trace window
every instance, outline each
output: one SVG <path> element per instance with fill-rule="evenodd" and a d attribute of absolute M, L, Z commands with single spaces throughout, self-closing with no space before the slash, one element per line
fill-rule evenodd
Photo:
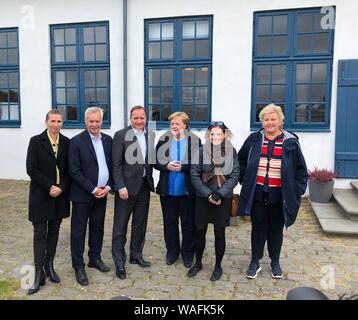
<path fill-rule="evenodd" d="M 87 108 L 91 106 L 99 106 L 104 109 L 103 127 L 109 127 L 110 123 L 110 82 L 109 39 L 108 22 L 101 22 L 99 23 L 92 23 L 61 25 L 55 25 L 51 26 L 52 70 L 52 81 L 53 103 L 56 108 L 62 110 L 64 118 L 64 126 L 68 128 L 72 127 L 77 128 L 84 126 L 84 113 Z"/>
<path fill-rule="evenodd" d="M 18 38 L 18 28 L 8 28 L 4 29 L 0 29 L 0 127 L 20 127 L 20 115 L 19 80 L 19 61 Z"/>
<path fill-rule="evenodd" d="M 212 54 L 212 16 L 193 17 L 169 19 L 153 19 L 145 21 L 145 105 L 149 121 L 157 121 L 157 126 L 161 127 L 168 126 L 168 116 L 172 113 L 178 111 L 185 111 L 191 119 L 191 125 L 195 127 L 205 127 L 211 119 L 211 76 Z"/>
<path fill-rule="evenodd" d="M 260 127 L 258 116 L 263 107 L 272 102 L 281 106 L 285 114 L 285 128 L 295 130 L 329 130 L 329 123 L 333 45 L 334 33 L 332 29 L 323 29 L 321 23 L 323 16 L 318 9 L 302 9 L 270 12 L 258 12 L 254 14 L 254 46 L 251 126 L 253 130 Z"/>

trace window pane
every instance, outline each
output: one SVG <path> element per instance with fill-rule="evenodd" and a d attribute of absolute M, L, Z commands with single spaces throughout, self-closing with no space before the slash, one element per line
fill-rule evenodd
<path fill-rule="evenodd" d="M 19 120 L 19 105 L 17 104 L 10 104 L 10 120 Z"/>
<path fill-rule="evenodd" d="M 273 33 L 277 34 L 282 33 L 287 33 L 287 16 L 285 15 L 281 15 L 283 16 L 274 16 L 273 19 Z"/>
<path fill-rule="evenodd" d="M 76 61 L 76 47 L 74 46 L 67 46 L 66 49 L 66 60 L 67 62 L 71 62 Z"/>
<path fill-rule="evenodd" d="M 182 103 L 185 104 L 189 104 L 193 103 L 194 98 L 193 91 L 193 87 L 182 87 Z"/>
<path fill-rule="evenodd" d="M 312 13 L 303 13 L 297 15 L 297 26 L 298 32 L 310 32 L 312 29 Z"/>
<path fill-rule="evenodd" d="M 196 43 L 196 56 L 199 57 L 208 57 L 209 55 L 209 41 L 207 40 L 197 40 Z"/>
<path fill-rule="evenodd" d="M 260 35 L 267 34 L 271 34 L 272 32 L 272 16 L 260 16 L 258 20 L 258 32 Z"/>
<path fill-rule="evenodd" d="M 329 35 L 328 33 L 321 33 L 319 34 L 314 34 L 313 37 L 313 48 L 314 52 L 327 52 L 329 49 L 329 43 L 328 39 Z"/>
<path fill-rule="evenodd" d="M 193 120 L 195 117 L 195 109 L 193 105 L 184 105 L 182 109 L 183 111 L 183 112 L 187 113 L 188 117 L 189 115 L 190 120 Z"/>
<path fill-rule="evenodd" d="M 182 85 L 193 85 L 194 83 L 194 68 L 183 68 L 182 71 Z"/>
<path fill-rule="evenodd" d="M 200 21 L 196 22 L 196 37 L 208 37 L 209 35 L 209 21 Z"/>
<path fill-rule="evenodd" d="M 58 104 L 62 104 L 66 103 L 65 94 L 65 89 L 56 89 L 56 103 Z"/>
<path fill-rule="evenodd" d="M 96 43 L 103 43 L 107 42 L 106 35 L 106 27 L 102 26 L 100 27 L 96 27 L 95 30 L 95 35 Z"/>
<path fill-rule="evenodd" d="M 208 109 L 207 105 L 197 105 L 196 108 L 195 119 L 191 119 L 191 120 L 198 121 L 208 121 Z"/>
<path fill-rule="evenodd" d="M 276 54 L 285 54 L 287 53 L 288 45 L 288 40 L 287 36 L 274 36 L 273 39 L 273 53 Z"/>
<path fill-rule="evenodd" d="M 171 86 L 173 82 L 173 70 L 171 69 L 162 69 L 161 72 L 162 81 L 162 85 Z"/>
<path fill-rule="evenodd" d="M 12 72 L 13 73 L 9 73 L 9 87 L 12 88 L 17 88 L 19 87 L 18 78 L 18 73 Z M 0 82 L 1 83 L 1 80 Z M 1 88 L 1 85 L 0 86 Z"/>
<path fill-rule="evenodd" d="M 64 62 L 64 47 L 56 47 L 55 50 L 55 61 L 58 62 Z"/>
<path fill-rule="evenodd" d="M 324 15 L 318 12 L 313 14 L 313 31 L 318 32 L 327 31 L 324 29 L 322 29 L 321 22 L 324 16 Z"/>
<path fill-rule="evenodd" d="M 286 81 L 286 66 L 284 65 L 272 65 L 272 83 L 285 83 Z"/>
<path fill-rule="evenodd" d="M 266 85 L 257 85 L 256 88 L 256 100 L 259 101 L 266 101 L 270 100 L 270 86 Z"/>
<path fill-rule="evenodd" d="M 107 71 L 103 70 L 97 70 L 96 73 L 96 86 L 99 87 L 106 87 L 107 85 Z"/>
<path fill-rule="evenodd" d="M 151 105 L 153 106 L 149 106 L 149 120 L 154 121 L 158 121 L 162 120 L 160 118 L 160 109 L 159 105 Z"/>
<path fill-rule="evenodd" d="M 306 53 L 311 51 L 311 35 L 298 35 L 298 52 L 301 53 Z"/>
<path fill-rule="evenodd" d="M 54 32 L 54 44 L 57 45 L 63 45 L 64 43 L 64 29 L 55 29 Z"/>
<path fill-rule="evenodd" d="M 6 102 L 7 104 L 8 100 L 8 90 L 6 90 L 0 89 L 0 102 Z"/>
<path fill-rule="evenodd" d="M 187 41 L 183 41 L 183 48 L 182 57 L 185 58 L 190 58 L 195 56 L 195 40 L 185 40 Z"/>
<path fill-rule="evenodd" d="M 93 61 L 95 60 L 94 49 L 95 46 L 93 45 L 85 45 L 84 48 L 84 60 L 87 61 Z"/>
<path fill-rule="evenodd" d="M 66 80 L 66 85 L 69 87 L 76 87 L 77 85 L 77 72 L 75 71 L 67 71 L 66 74 L 67 82 Z"/>
<path fill-rule="evenodd" d="M 164 40 L 169 40 L 173 39 L 173 23 L 163 23 L 162 26 L 162 35 L 161 39 Z"/>
<path fill-rule="evenodd" d="M 272 85 L 272 100 L 275 101 L 284 101 L 285 99 L 285 85 Z"/>
<path fill-rule="evenodd" d="M 97 89 L 97 95 L 98 103 L 103 105 L 107 103 L 107 89 L 105 88 L 101 88 Z"/>
<path fill-rule="evenodd" d="M 162 88 L 161 97 L 161 103 L 172 103 L 173 101 L 173 92 L 172 88 Z"/>
<path fill-rule="evenodd" d="M 319 101 L 325 101 L 325 84 L 313 84 L 312 87 L 312 101 L 318 102 Z"/>
<path fill-rule="evenodd" d="M 77 107 L 75 106 L 67 106 L 67 119 L 70 120 L 77 120 Z"/>
<path fill-rule="evenodd" d="M 76 35 L 75 33 L 76 29 L 74 28 L 69 28 L 65 30 L 65 34 L 66 42 L 67 45 L 72 44 L 76 44 L 76 39 L 75 35 Z"/>
<path fill-rule="evenodd" d="M 149 50 L 148 55 L 149 53 L 149 59 L 160 59 L 160 42 L 153 42 L 149 43 Z"/>
<path fill-rule="evenodd" d="M 65 72 L 63 71 L 56 71 L 55 74 L 56 83 L 56 87 L 64 87 L 65 85 Z"/>
<path fill-rule="evenodd" d="M 149 24 L 149 40 L 160 40 L 160 24 L 158 23 L 154 23 L 156 24 Z"/>
<path fill-rule="evenodd" d="M 84 43 L 92 43 L 96 42 L 94 40 L 94 28 L 92 27 L 86 27 L 82 29 L 84 30 L 83 31 Z"/>
<path fill-rule="evenodd" d="M 304 84 L 300 84 L 296 85 L 296 101 L 300 101 L 304 102 L 305 101 L 309 101 L 309 87 L 311 86 Z"/>
<path fill-rule="evenodd" d="M 270 66 L 268 65 L 258 65 L 256 71 L 257 69 L 257 83 L 270 83 Z"/>
<path fill-rule="evenodd" d="M 257 42 L 257 54 L 260 55 L 266 55 L 271 53 L 271 37 L 269 36 L 265 36 L 263 37 L 258 37 Z"/>
<path fill-rule="evenodd" d="M 8 47 L 16 47 L 18 46 L 17 41 L 17 32 L 9 32 L 7 33 L 8 39 Z"/>
<path fill-rule="evenodd" d="M 159 104 L 160 102 L 160 88 L 149 88 L 149 103 L 152 104 Z"/>
<path fill-rule="evenodd" d="M 202 67 L 200 68 L 196 68 L 196 84 L 199 85 L 207 85 L 208 83 L 208 68 L 206 67 Z"/>
<path fill-rule="evenodd" d="M 88 88 L 86 89 L 85 90 L 85 103 L 88 104 L 94 104 L 98 101 L 96 101 L 95 89 L 93 88 Z"/>
<path fill-rule="evenodd" d="M 183 22 L 183 39 L 188 38 L 194 38 L 195 36 L 195 22 Z"/>
<path fill-rule="evenodd" d="M 327 65 L 325 64 L 313 64 L 312 67 L 313 68 L 312 73 L 312 81 L 317 82 L 324 82 L 326 81 L 327 71 Z"/>
<path fill-rule="evenodd" d="M 94 87 L 95 85 L 95 71 L 85 71 L 85 86 L 88 87 Z"/>
<path fill-rule="evenodd" d="M 168 118 L 172 112 L 172 108 L 171 105 L 165 105 L 162 109 L 162 120 L 167 121 L 168 119 Z"/>
<path fill-rule="evenodd" d="M 0 73 L 0 88 L 7 88 L 8 86 L 8 73 Z"/>
<path fill-rule="evenodd" d="M 300 105 L 296 105 L 296 109 L 295 120 L 297 122 L 308 122 L 309 118 L 309 105 L 305 104 L 298 104 Z"/>
<path fill-rule="evenodd" d="M 324 104 L 313 104 L 311 108 L 311 122 L 324 122 L 325 106 Z"/>
<path fill-rule="evenodd" d="M 18 64 L 18 49 L 9 49 L 8 52 L 8 63 L 11 64 Z"/>
<path fill-rule="evenodd" d="M 67 103 L 72 104 L 76 104 L 77 102 L 77 90 L 75 89 L 67 89 Z"/>
<path fill-rule="evenodd" d="M 149 86 L 153 86 L 160 85 L 160 69 L 149 69 Z"/>
<path fill-rule="evenodd" d="M 259 114 L 261 111 L 267 104 L 257 104 L 256 107 L 256 122 L 260 122 L 259 118 Z"/>
<path fill-rule="evenodd" d="M 103 61 L 107 59 L 106 55 L 107 55 L 106 45 L 96 45 L 96 60 L 99 61 L 97 60 Z"/>
<path fill-rule="evenodd" d="M 173 58 L 173 42 L 171 41 L 167 41 L 162 43 L 162 59 L 169 59 Z"/>
<path fill-rule="evenodd" d="M 0 103 L 0 120 L 9 120 L 9 111 L 8 110 L 9 110 L 9 107 L 7 103 L 6 104 L 2 104 Z M 1 97 L 1 91 L 0 91 L 0 97 Z M 1 102 L 1 98 L 0 98 L 0 102 Z"/>
<path fill-rule="evenodd" d="M 207 102 L 207 88 L 205 87 L 199 87 L 195 88 L 195 103 L 200 104 L 206 104 Z"/>
<path fill-rule="evenodd" d="M 311 80 L 311 65 L 309 64 L 297 64 L 296 67 L 296 82 L 307 82 Z"/>
<path fill-rule="evenodd" d="M 7 50 L 5 49 L 0 49 L 0 64 L 7 64 Z"/>
<path fill-rule="evenodd" d="M 0 48 L 6 48 L 7 46 L 6 33 L 4 32 L 0 32 Z"/>

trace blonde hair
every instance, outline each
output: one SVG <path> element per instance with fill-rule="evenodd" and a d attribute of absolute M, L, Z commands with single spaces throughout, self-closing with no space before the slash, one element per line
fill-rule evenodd
<path fill-rule="evenodd" d="M 272 103 L 266 106 L 260 111 L 259 116 L 260 121 L 263 122 L 264 116 L 267 114 L 274 112 L 277 114 L 281 124 L 280 123 L 280 128 L 282 127 L 285 116 L 284 115 L 281 107 Z"/>
<path fill-rule="evenodd" d="M 176 118 L 180 118 L 186 126 L 186 129 L 189 129 L 189 125 L 190 121 L 189 116 L 184 112 L 176 112 L 172 114 L 168 117 L 169 123 L 172 119 Z"/>

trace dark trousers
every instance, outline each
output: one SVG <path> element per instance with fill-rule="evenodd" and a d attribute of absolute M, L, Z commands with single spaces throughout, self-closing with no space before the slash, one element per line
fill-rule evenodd
<path fill-rule="evenodd" d="M 272 261 L 279 261 L 280 253 L 283 240 L 283 235 L 284 219 L 282 207 L 282 203 L 272 204 L 266 204 L 263 202 L 254 202 L 251 214 L 252 231 L 251 232 L 252 260 L 259 260 L 263 257 L 264 247 L 267 240 L 269 256 Z"/>
<path fill-rule="evenodd" d="M 34 231 L 33 247 L 34 249 L 34 260 L 35 266 L 42 267 L 46 261 L 47 262 L 55 257 L 58 240 L 60 227 L 62 219 L 56 219 L 41 223 L 33 223 Z"/>
<path fill-rule="evenodd" d="M 220 267 L 224 254 L 226 245 L 225 232 L 225 227 L 216 227 L 214 224 L 215 245 L 215 249 L 216 261 L 215 266 Z M 205 247 L 206 242 L 207 224 L 203 226 L 197 226 L 196 232 L 195 251 L 196 259 L 196 263 L 202 263 L 202 258 Z"/>
<path fill-rule="evenodd" d="M 103 241 L 105 216 L 107 197 L 100 199 L 94 198 L 92 201 L 84 203 L 74 202 L 72 204 L 71 231 L 71 248 L 72 264 L 74 269 L 84 268 L 85 265 L 83 257 L 85 245 L 85 240 L 87 228 L 87 222 L 89 225 L 89 229 L 88 244 L 89 250 L 88 252 L 89 260 L 93 262 L 101 258 L 101 254 Z"/>
<path fill-rule="evenodd" d="M 132 224 L 130 246 L 130 258 L 134 259 L 141 258 L 144 245 L 147 225 L 150 197 L 150 191 L 146 179 L 142 179 L 140 191 L 137 195 L 130 195 L 127 200 L 122 200 L 119 196 L 117 191 L 115 195 L 115 207 L 112 240 L 112 255 L 114 262 L 117 267 L 125 265 L 126 259 L 126 255 L 125 248 L 128 224 L 131 215 L 132 213 Z"/>
<path fill-rule="evenodd" d="M 192 261 L 194 256 L 195 234 L 195 199 L 191 199 L 186 195 L 184 196 L 161 196 L 160 198 L 163 216 L 164 228 L 164 237 L 167 250 L 167 254 L 166 255 L 168 259 L 175 259 L 181 253 L 183 261 Z M 179 231 L 179 216 L 181 223 L 182 241 L 180 246 Z"/>

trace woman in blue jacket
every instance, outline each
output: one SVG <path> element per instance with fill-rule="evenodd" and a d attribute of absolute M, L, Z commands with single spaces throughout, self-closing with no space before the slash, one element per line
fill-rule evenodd
<path fill-rule="evenodd" d="M 287 228 L 295 222 L 300 205 L 301 197 L 306 190 L 308 175 L 305 161 L 296 135 L 292 133 L 282 129 L 284 116 L 281 107 L 271 104 L 261 110 L 259 117 L 263 128 L 249 136 L 244 143 L 238 154 L 240 166 L 240 177 L 239 181 L 242 186 L 238 211 L 238 215 L 250 215 L 252 226 L 251 236 L 252 256 L 250 265 L 246 273 L 246 277 L 254 279 L 261 270 L 259 261 L 263 256 L 264 247 L 267 240 L 269 256 L 271 260 L 271 275 L 275 278 L 282 278 L 283 274 L 280 265 L 279 260 L 283 239 L 283 226 Z"/>

